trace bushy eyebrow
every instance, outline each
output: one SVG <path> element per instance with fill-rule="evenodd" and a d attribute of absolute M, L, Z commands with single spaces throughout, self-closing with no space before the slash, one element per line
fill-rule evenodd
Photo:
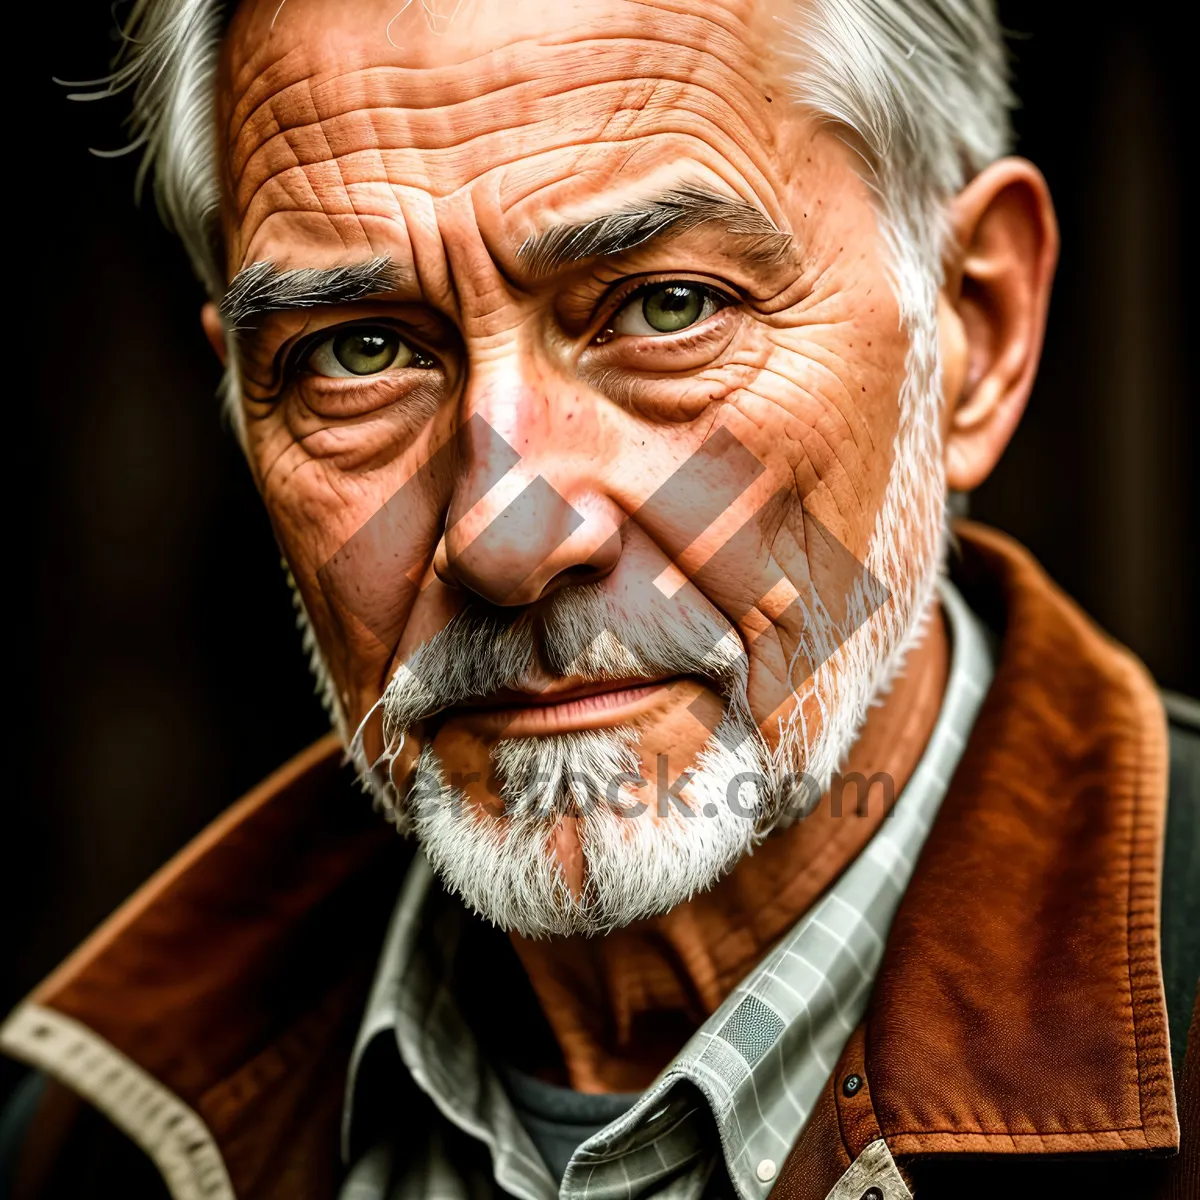
<path fill-rule="evenodd" d="M 757 206 L 698 185 L 685 185 L 668 190 L 663 194 L 581 223 L 555 226 L 526 240 L 518 249 L 518 259 L 527 265 L 535 276 L 544 275 L 561 267 L 592 258 L 619 255 L 663 236 L 678 236 L 710 222 L 721 222 L 727 233 L 744 242 L 741 251 L 750 260 L 772 266 L 784 261 L 794 248 L 793 237 L 782 230 Z"/>
<path fill-rule="evenodd" d="M 755 205 L 697 185 L 684 185 L 642 202 L 575 224 L 558 225 L 525 240 L 517 256 L 537 276 L 592 258 L 618 255 L 665 236 L 678 236 L 710 222 L 720 222 L 728 234 L 742 242 L 741 253 L 751 261 L 773 266 L 785 260 L 794 248 L 794 240 Z M 282 270 L 270 261 L 257 261 L 236 273 L 219 307 L 228 327 L 237 330 L 256 317 L 270 313 L 353 302 L 396 290 L 403 274 L 388 256 L 380 256 L 362 262 L 325 268 L 298 268 Z"/>
<path fill-rule="evenodd" d="M 252 318 L 270 313 L 327 305 L 349 303 L 396 290 L 402 275 L 389 257 L 382 256 L 359 263 L 326 268 L 299 268 L 282 270 L 270 261 L 256 262 L 240 270 L 231 282 L 220 305 L 222 315 L 228 327 L 237 330 Z"/>

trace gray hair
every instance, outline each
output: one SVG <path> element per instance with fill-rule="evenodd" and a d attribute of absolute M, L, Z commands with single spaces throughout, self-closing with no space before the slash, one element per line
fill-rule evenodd
<path fill-rule="evenodd" d="M 885 236 L 905 239 L 939 280 L 943 205 L 976 173 L 1007 151 L 1010 138 L 1007 56 L 992 0 L 796 0 L 796 16 L 789 24 L 784 52 L 793 97 L 820 117 L 842 128 L 864 156 L 865 174 L 877 190 L 886 222 Z M 160 214 L 180 237 L 203 284 L 218 299 L 226 283 L 219 221 L 220 185 L 215 107 L 215 83 L 219 44 L 230 0 L 137 0 L 124 28 L 124 47 L 111 74 L 94 91 L 75 94 L 89 99 L 133 89 L 133 149 L 143 149 L 139 182 L 151 174 Z"/>

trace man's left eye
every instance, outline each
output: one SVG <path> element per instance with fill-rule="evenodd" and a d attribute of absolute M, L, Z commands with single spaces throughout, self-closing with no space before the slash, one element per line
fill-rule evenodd
<path fill-rule="evenodd" d="M 335 378 L 360 377 L 378 374 L 387 370 L 406 367 L 427 368 L 433 365 L 432 360 L 407 342 L 394 330 L 384 326 L 351 326 L 337 331 L 317 343 L 307 354 L 303 364 L 306 369 L 318 375 Z"/>
<path fill-rule="evenodd" d="M 679 332 L 705 320 L 728 302 L 710 288 L 698 284 L 684 283 L 653 284 L 637 292 L 618 310 L 609 327 L 613 335 L 659 337 Z"/>

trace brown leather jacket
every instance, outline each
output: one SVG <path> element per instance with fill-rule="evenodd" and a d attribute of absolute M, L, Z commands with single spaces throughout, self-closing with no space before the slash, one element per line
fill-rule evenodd
<path fill-rule="evenodd" d="M 1138 1196 L 1200 1200 L 1200 1042 L 1193 1010 L 1187 1062 L 1173 1074 L 1160 926 L 1168 787 L 1168 725 L 1159 696 L 1140 663 L 1101 634 L 1018 546 L 992 531 L 964 524 L 955 578 L 969 601 L 1002 637 L 995 680 L 894 923 L 869 1008 L 771 1193 L 788 1200 L 931 1200 L 936 1197 Z M 154 877 L 19 1007 L 0 1031 L 3 1048 L 51 1077 L 22 1139 L 16 1197 L 162 1195 L 153 1161 L 175 1200 L 334 1200 L 340 1176 L 339 1121 L 347 1059 L 408 850 L 353 786 L 332 736 L 315 745 L 236 805 Z M 1200 930 L 1200 736 L 1184 733 L 1172 806 L 1170 987 L 1193 997 Z M 1174 1050 L 1181 1051 L 1188 1021 L 1176 1002 Z"/>

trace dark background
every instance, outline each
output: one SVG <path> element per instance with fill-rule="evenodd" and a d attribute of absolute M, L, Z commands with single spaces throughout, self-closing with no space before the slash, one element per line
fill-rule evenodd
<path fill-rule="evenodd" d="M 102 74 L 113 47 L 108 4 L 96 1 L 20 7 L 29 28 L 8 31 L 16 88 L 5 128 L 9 312 L 7 351 L 10 506 L 19 554 L 9 561 L 10 596 L 18 598 L 13 776 L 0 829 L 0 1012 L 10 1006 L 139 883 L 235 797 L 326 728 L 305 667 L 272 536 L 232 437 L 222 427 L 214 394 L 219 372 L 197 322 L 203 297 L 178 246 L 157 224 L 150 204 L 132 205 L 134 161 L 94 159 L 86 148 L 121 146 L 125 100 L 70 104 L 50 76 L 80 79 Z M 1017 535 L 1106 628 L 1136 651 L 1166 687 L 1200 693 L 1197 647 L 1197 515 L 1194 326 L 1199 316 L 1191 274 L 1196 225 L 1186 216 L 1185 177 L 1191 153 L 1189 43 L 1150 5 L 1130 5 L 1117 24 L 1070 5 L 1002 3 L 1015 60 L 1020 151 L 1043 167 L 1056 198 L 1064 243 L 1043 366 L 1027 416 L 996 474 L 972 499 L 972 514 Z"/>

